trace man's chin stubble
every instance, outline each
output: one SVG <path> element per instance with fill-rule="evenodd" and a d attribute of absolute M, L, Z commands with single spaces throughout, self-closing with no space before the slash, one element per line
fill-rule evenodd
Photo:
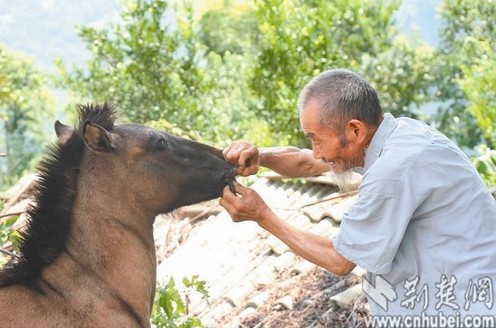
<path fill-rule="evenodd" d="M 353 176 L 354 172 L 354 168 L 344 167 L 336 167 L 337 164 L 335 162 L 331 162 L 329 172 L 331 173 L 334 182 L 341 192 L 347 192 L 356 189 L 356 184 L 354 181 Z M 334 171 L 334 168 L 338 168 L 337 172 Z"/>

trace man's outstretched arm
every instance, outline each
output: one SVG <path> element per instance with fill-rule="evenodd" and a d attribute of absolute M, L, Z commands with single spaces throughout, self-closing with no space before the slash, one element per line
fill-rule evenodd
<path fill-rule="evenodd" d="M 270 148 L 260 148 L 260 165 L 268 168 L 284 176 L 293 178 L 300 177 L 307 177 L 321 174 L 330 170 L 329 164 L 319 159 L 315 159 L 311 150 L 307 149 L 301 149 L 294 147 L 272 147 Z"/>
<path fill-rule="evenodd" d="M 297 229 L 280 218 L 272 211 L 255 191 L 249 188 L 236 184 L 236 190 L 239 195 L 233 195 L 227 186 L 224 190 L 223 197 L 220 201 L 220 205 L 224 207 L 232 217 L 233 221 L 238 222 L 248 220 L 256 221 L 263 228 L 285 243 L 294 253 L 315 264 L 320 266 L 334 274 L 343 276 L 351 272 L 356 265 L 339 254 L 334 248 L 332 241 L 328 238 L 324 237 Z"/>
<path fill-rule="evenodd" d="M 226 160 L 238 166 L 238 175 L 246 176 L 257 173 L 260 166 L 268 168 L 286 177 L 306 177 L 320 174 L 329 171 L 329 164 L 319 159 L 315 159 L 311 150 L 292 147 L 279 147 L 259 148 L 243 141 L 239 141 L 229 144 L 223 151 L 223 155 Z"/>

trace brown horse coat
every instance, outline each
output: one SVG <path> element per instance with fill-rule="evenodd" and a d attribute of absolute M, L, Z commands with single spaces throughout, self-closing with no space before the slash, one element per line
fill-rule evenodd
<path fill-rule="evenodd" d="M 168 212 L 180 206 L 218 197 L 224 186 L 233 179 L 233 167 L 224 161 L 219 150 L 136 124 L 114 125 L 115 118 L 112 108 L 106 104 L 102 106 L 80 106 L 80 121 L 75 129 L 56 122 L 55 127 L 59 140 L 40 165 L 41 182 L 36 199 L 36 204 L 29 212 L 32 221 L 23 235 L 20 258 L 14 258 L 0 270 L 0 327 L 148 327 L 155 288 L 156 265 L 153 226 L 154 217 L 160 213 Z"/>

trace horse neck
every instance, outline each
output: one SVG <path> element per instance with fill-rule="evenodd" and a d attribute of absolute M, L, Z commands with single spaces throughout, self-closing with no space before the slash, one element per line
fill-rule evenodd
<path fill-rule="evenodd" d="M 75 293 L 89 293 L 88 298 L 95 302 L 116 302 L 134 310 L 143 321 L 149 319 L 156 281 L 156 262 L 153 232 L 153 219 L 138 208 L 132 207 L 133 202 L 126 198 L 126 193 L 122 193 L 123 189 L 115 185 L 111 188 L 100 188 L 95 185 L 86 184 L 79 190 L 73 212 L 71 229 L 64 254 L 60 257 L 59 261 L 62 265 L 55 265 L 45 272 L 48 276 L 52 272 L 52 278 L 71 277 L 73 284 Z M 82 291 L 77 287 L 86 285 L 91 289 L 98 289 L 105 295 L 113 295 L 96 301 L 91 290 Z"/>

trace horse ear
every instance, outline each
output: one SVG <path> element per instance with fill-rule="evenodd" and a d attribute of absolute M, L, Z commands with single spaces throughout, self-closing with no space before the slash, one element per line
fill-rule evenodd
<path fill-rule="evenodd" d="M 91 149 L 98 152 L 108 152 L 114 149 L 112 141 L 112 137 L 110 133 L 102 127 L 88 121 L 84 123 L 83 130 L 83 138 L 86 145 Z"/>
<path fill-rule="evenodd" d="M 73 134 L 75 130 L 71 127 L 63 124 L 59 121 L 57 119 L 54 124 L 54 128 L 58 139 L 61 144 L 64 145 L 67 141 Z"/>

